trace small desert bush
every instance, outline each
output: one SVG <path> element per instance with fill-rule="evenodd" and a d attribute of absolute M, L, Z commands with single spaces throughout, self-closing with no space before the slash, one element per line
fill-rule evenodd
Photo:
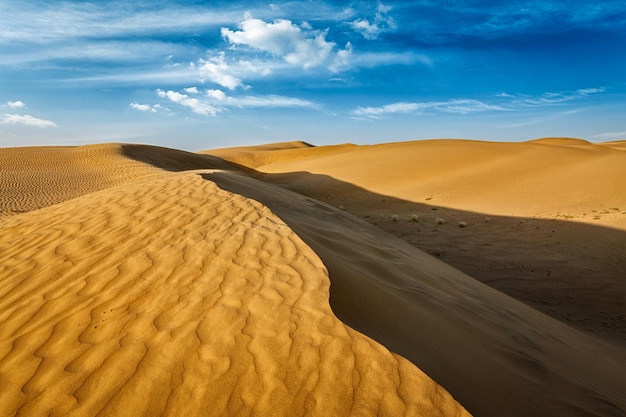
<path fill-rule="evenodd" d="M 459 221 L 458 225 L 460 228 L 464 228 L 467 227 L 467 223 L 464 221 Z"/>
<path fill-rule="evenodd" d="M 443 218 L 439 218 L 439 217 L 435 219 L 435 223 L 439 225 L 445 224 L 445 220 Z"/>
<path fill-rule="evenodd" d="M 411 214 L 410 221 L 416 223 L 420 222 L 420 217 L 418 215 L 414 214 L 412 216 Z"/>
<path fill-rule="evenodd" d="M 342 205 L 341 204 L 338 208 L 343 211 L 345 211 L 345 207 Z"/>
<path fill-rule="evenodd" d="M 396 222 L 400 221 L 399 220 L 399 216 L 396 214 L 394 214 L 390 216 L 391 221 Z"/>

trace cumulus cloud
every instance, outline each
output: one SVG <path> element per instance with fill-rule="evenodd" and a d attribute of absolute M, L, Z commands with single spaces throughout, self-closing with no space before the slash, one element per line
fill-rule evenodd
<path fill-rule="evenodd" d="M 243 85 L 242 80 L 233 75 L 233 72 L 226 61 L 224 52 L 220 52 L 219 54 L 206 60 L 200 59 L 200 64 L 199 71 L 202 77 L 231 90 Z"/>
<path fill-rule="evenodd" d="M 328 31 L 313 30 L 308 23 L 298 26 L 289 20 L 279 19 L 270 23 L 248 16 L 239 25 L 241 30 L 235 31 L 223 27 L 221 33 L 224 39 L 233 45 L 243 45 L 266 52 L 285 61 L 290 64 L 310 68 L 331 62 L 336 43 L 325 39 Z"/>
<path fill-rule="evenodd" d="M 160 107 L 161 106 L 157 104 L 155 105 L 140 104 L 135 102 L 131 103 L 130 102 L 130 107 L 139 111 L 156 113 Z"/>
<path fill-rule="evenodd" d="M 0 117 L 0 124 L 20 124 L 34 126 L 42 128 L 49 127 L 59 127 L 53 121 L 41 119 L 30 115 L 12 114 L 2 114 Z"/>
<path fill-rule="evenodd" d="M 159 89 L 157 91 L 157 95 L 162 98 L 166 98 L 173 102 L 183 106 L 191 109 L 194 113 L 202 115 L 207 115 L 216 116 L 220 110 L 213 106 L 196 98 L 192 98 L 187 95 L 177 92 L 171 90 L 165 91 Z"/>
<path fill-rule="evenodd" d="M 190 94 L 198 94 L 199 92 L 196 86 L 193 87 L 185 88 L 184 91 Z"/>
<path fill-rule="evenodd" d="M 387 31 L 395 29 L 396 25 L 392 17 L 387 14 L 392 8 L 381 3 L 378 3 L 373 21 L 364 18 L 358 19 L 351 22 L 352 29 L 361 34 L 365 39 L 372 40 L 377 39 L 380 34 Z"/>
<path fill-rule="evenodd" d="M 7 104 L 10 108 L 25 108 L 26 106 L 24 102 L 18 100 L 16 101 L 8 101 Z"/>

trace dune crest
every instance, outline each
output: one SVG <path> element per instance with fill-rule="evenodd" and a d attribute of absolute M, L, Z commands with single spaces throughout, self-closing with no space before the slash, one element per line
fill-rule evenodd
<path fill-rule="evenodd" d="M 594 144 L 579 139 L 549 138 L 520 143 L 461 140 L 430 140 L 347 147 L 341 153 L 322 147 L 303 149 L 296 159 L 288 160 L 280 150 L 280 160 L 255 169 L 263 173 L 258 178 L 339 207 L 427 252 L 477 279 L 526 303 L 555 318 L 597 337 L 626 346 L 626 301 L 624 290 L 626 267 L 626 152 L 618 149 L 620 142 Z M 250 147 L 247 158 L 254 159 L 257 153 Z M 271 152 L 263 151 L 264 159 L 271 161 Z"/>
<path fill-rule="evenodd" d="M 193 172 L 176 173 L 150 170 L 151 175 L 87 194 L 49 207 L 0 219 L 0 415 L 126 416 L 149 415 L 221 416 L 226 415 L 381 415 L 469 416 L 467 412 L 444 390 L 411 363 L 337 320 L 328 304 L 329 275 L 319 258 L 277 217 L 259 203 L 225 191 Z"/>

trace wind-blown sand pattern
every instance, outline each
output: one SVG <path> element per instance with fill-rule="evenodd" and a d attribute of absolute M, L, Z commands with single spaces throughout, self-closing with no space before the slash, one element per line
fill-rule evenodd
<path fill-rule="evenodd" d="M 411 363 L 342 323 L 333 315 L 328 302 L 330 284 L 326 269 L 314 252 L 288 227 L 260 203 L 220 189 L 197 173 L 156 172 L 149 175 L 44 208 L 0 219 L 0 415 L 37 416 L 240 415 L 389 415 L 469 416 L 449 394 Z M 104 159 L 119 146 L 105 146 Z M 151 152 L 168 152 L 152 148 Z"/>
<path fill-rule="evenodd" d="M 103 173 L 81 194 L 56 186 L 56 197 L 39 200 L 31 189 L 42 181 L 37 174 L 14 175 L 2 185 L 32 196 L 32 207 L 49 205 L 37 210 L 0 216 L 0 415 L 325 415 L 384 415 L 455 416 L 472 415 L 484 417 L 623 416 L 626 412 L 625 350 L 563 324 L 495 290 L 409 244 L 343 210 L 302 194 L 316 194 L 328 200 L 354 196 L 378 209 L 369 196 L 327 179 L 296 172 L 275 176 L 258 174 L 211 156 L 142 145 L 100 145 Z M 358 155 L 376 147 L 339 146 L 318 150 L 300 142 L 215 151 L 233 162 L 268 171 L 264 163 L 314 165 L 336 157 L 334 170 L 362 169 Z M 376 168 L 390 153 L 384 150 L 354 180 L 365 184 L 376 181 Z M 75 179 L 66 183 L 69 189 L 85 187 L 90 177 L 77 164 Z M 44 172 L 62 183 L 71 164 Z M 116 166 L 134 166 L 132 175 L 114 173 Z M 553 150 L 554 144 L 528 144 L 524 147 Z M 394 144 L 405 153 L 415 145 Z M 612 155 L 620 150 L 607 145 L 603 148 Z M 336 186 L 324 191 L 321 184 Z"/>

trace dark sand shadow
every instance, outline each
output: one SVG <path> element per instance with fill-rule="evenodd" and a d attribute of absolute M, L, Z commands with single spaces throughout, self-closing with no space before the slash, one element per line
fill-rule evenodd
<path fill-rule="evenodd" d="M 626 348 L 626 233 L 619 230 L 576 221 L 502 216 L 452 209 L 431 204 L 421 204 L 375 193 L 325 175 L 297 172 L 286 174 L 253 174 L 256 178 L 322 201 L 344 210 L 438 258 L 478 280 L 578 329 L 622 346 Z"/>
<path fill-rule="evenodd" d="M 584 334 L 552 319 L 480 283 L 445 264 L 441 263 L 388 233 L 326 203 L 286 190 L 285 178 L 264 176 L 266 184 L 226 172 L 201 175 L 226 190 L 259 201 L 275 213 L 315 251 L 327 267 L 331 282 L 330 301 L 333 311 L 344 323 L 369 336 L 410 360 L 450 391 L 475 416 L 571 416 L 622 415 L 626 406 L 621 393 L 626 386 L 626 379 L 616 367 L 626 359 L 624 349 Z M 471 213 L 456 211 L 456 215 L 471 219 Z M 270 181 L 283 182 L 283 187 L 268 185 Z M 369 193 L 368 198 L 390 198 Z M 323 178 L 324 182 L 336 182 L 331 178 Z M 347 183 L 340 186 L 355 188 Z"/>

